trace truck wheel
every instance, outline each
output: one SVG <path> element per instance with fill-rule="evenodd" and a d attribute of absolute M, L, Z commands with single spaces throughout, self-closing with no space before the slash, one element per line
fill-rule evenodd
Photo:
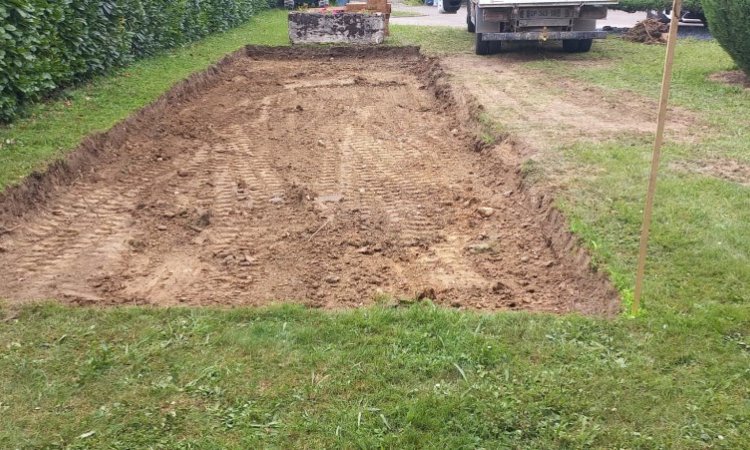
<path fill-rule="evenodd" d="M 473 33 L 475 33 L 476 29 L 476 27 L 472 20 L 471 15 L 471 9 L 470 5 L 467 5 L 467 19 L 466 17 L 467 28 L 468 32 Z"/>
<path fill-rule="evenodd" d="M 487 55 L 491 54 L 490 41 L 482 41 L 482 33 L 475 33 L 475 53 L 478 55 Z"/>
<path fill-rule="evenodd" d="M 579 45 L 578 52 L 584 53 L 590 51 L 592 47 L 593 43 L 593 39 L 581 39 L 583 40 L 579 40 Z"/>
<path fill-rule="evenodd" d="M 458 7 L 448 4 L 446 5 L 447 0 L 437 0 L 438 12 L 441 14 L 453 14 L 457 13 L 457 12 L 460 7 L 460 2 L 458 6 Z"/>
<path fill-rule="evenodd" d="M 592 47 L 593 41 L 592 39 L 571 39 L 569 40 L 563 40 L 563 51 L 570 53 L 582 53 L 590 51 Z"/>

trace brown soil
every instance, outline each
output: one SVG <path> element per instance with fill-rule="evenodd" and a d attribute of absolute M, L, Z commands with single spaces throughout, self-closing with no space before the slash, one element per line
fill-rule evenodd
<path fill-rule="evenodd" d="M 661 44 L 666 43 L 668 33 L 670 28 L 669 24 L 663 23 L 656 19 L 647 19 L 637 23 L 624 34 L 623 38 L 630 41 L 648 44 Z"/>
<path fill-rule="evenodd" d="M 704 175 L 718 178 L 739 184 L 745 186 L 750 186 L 750 165 L 739 161 L 728 159 L 714 159 L 710 160 L 686 161 L 676 162 L 671 165 L 677 170 L 692 173 L 699 173 Z"/>
<path fill-rule="evenodd" d="M 502 124 L 503 129 L 528 151 L 519 153 L 521 157 L 539 153 L 547 149 L 557 149 L 585 141 L 600 142 L 615 138 L 619 135 L 652 136 L 655 131 L 658 102 L 635 92 L 625 91 L 610 92 L 584 82 L 560 76 L 549 75 L 543 71 L 528 68 L 523 55 L 505 55 L 501 58 L 482 58 L 471 55 L 446 58 L 443 62 L 452 77 L 467 89 L 470 96 L 480 99 L 487 113 Z M 709 128 L 694 113 L 678 107 L 670 107 L 669 121 L 667 125 L 667 134 L 670 140 L 693 142 L 700 140 Z"/>
<path fill-rule="evenodd" d="M 738 86 L 746 89 L 750 89 L 750 78 L 746 73 L 741 70 L 734 70 L 732 71 L 724 71 L 713 74 L 708 78 L 712 81 L 718 82 L 732 86 Z"/>
<path fill-rule="evenodd" d="M 447 305 L 486 309 L 518 309 L 612 314 L 619 309 L 616 294 L 604 277 L 589 270 L 588 258 L 566 231 L 565 221 L 544 198 L 532 198 L 523 188 L 516 164 L 504 159 L 502 147 L 477 153 L 470 126 L 471 102 L 456 101 L 436 60 L 424 58 L 414 49 L 246 49 L 174 89 L 169 95 L 104 135 L 93 137 L 66 161 L 8 191 L 0 199 L 3 222 L 0 232 L 0 295 L 14 303 L 54 297 L 74 304 L 231 305 L 260 305 L 283 300 L 323 307 L 346 307 L 372 303 L 379 294 L 408 298 L 428 297 Z"/>

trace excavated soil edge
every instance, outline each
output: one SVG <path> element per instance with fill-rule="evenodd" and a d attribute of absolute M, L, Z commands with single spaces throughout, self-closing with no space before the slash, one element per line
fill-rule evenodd
<path fill-rule="evenodd" d="M 487 187 L 496 178 L 509 204 L 516 205 L 520 236 L 525 233 L 521 228 L 537 229 L 553 258 L 540 264 L 558 271 L 554 283 L 542 284 L 543 298 L 536 303 L 534 285 L 537 275 L 532 276 L 532 288 L 524 288 L 527 284 L 501 280 L 502 274 L 488 269 L 497 259 L 482 256 L 489 233 L 466 231 L 466 237 L 441 237 L 434 242 L 422 242 L 417 235 L 409 244 L 419 256 L 401 253 L 402 241 L 384 241 L 383 250 L 366 240 L 356 251 L 364 255 L 380 252 L 391 259 L 405 261 L 405 267 L 417 260 L 433 264 L 436 271 L 444 270 L 444 264 L 432 261 L 444 256 L 455 266 L 446 271 L 453 276 L 452 284 L 461 278 L 464 269 L 470 278 L 476 273 L 463 267 L 471 261 L 482 267 L 486 276 L 474 284 L 452 288 L 434 287 L 427 269 L 416 282 L 388 287 L 404 295 L 410 293 L 417 298 L 428 297 L 450 306 L 494 310 L 515 309 L 607 315 L 617 314 L 620 307 L 618 295 L 605 275 L 592 271 L 590 255 L 580 246 L 577 237 L 570 233 L 567 219 L 554 207 L 553 198 L 543 192 L 526 188 L 519 165 L 514 158 L 503 159 L 496 150 L 481 143 L 482 125 L 478 119 L 483 107 L 461 88 L 451 84 L 438 59 L 422 56 L 416 47 L 386 47 L 278 48 L 249 46 L 226 57 L 212 67 L 183 81 L 153 103 L 106 132 L 89 137 L 63 160 L 53 163 L 42 173 L 34 173 L 21 184 L 7 188 L 0 196 L 0 231 L 9 234 L 33 220 L 37 211 L 48 208 L 65 192 L 83 183 L 101 183 L 97 169 L 111 163 L 127 165 L 130 138 L 164 119 L 164 115 L 186 105 L 225 80 L 228 70 L 247 59 L 254 61 L 334 61 L 358 59 L 404 60 L 404 71 L 412 74 L 423 83 L 419 88 L 431 92 L 440 110 L 432 112 L 455 126 L 447 136 L 474 150 L 483 161 L 466 174 L 480 176 Z M 95 282 L 98 294 L 65 291 L 61 300 L 74 304 L 99 305 L 128 303 L 162 305 L 180 304 L 230 306 L 263 304 L 268 301 L 252 299 L 246 301 L 216 300 L 209 301 L 197 294 L 195 299 L 182 296 L 178 302 L 150 301 L 147 295 L 129 297 L 115 293 L 116 300 L 105 300 L 108 294 L 122 291 L 109 274 Z M 337 277 L 328 276 L 311 291 L 305 305 L 330 308 L 360 306 L 370 300 L 348 299 L 360 289 L 337 289 L 342 282 Z M 455 201 L 445 201 L 448 210 L 461 208 L 477 213 L 483 199 L 455 196 Z M 491 226 L 476 215 L 461 214 L 455 216 L 471 230 L 492 230 Z M 309 242 L 319 234 L 326 244 L 336 244 L 328 237 L 322 237 L 332 218 L 328 218 L 320 227 L 314 225 L 301 241 Z M 255 265 L 254 256 L 245 254 L 235 255 L 215 252 L 218 256 L 245 266 Z M 308 193 L 306 186 L 293 186 L 300 191 L 298 201 L 321 197 L 320 193 Z M 230 299 L 241 294 L 246 287 L 238 285 L 224 297 Z M 286 292 L 268 288 L 269 299 L 280 298 Z M 455 244 L 450 255 L 445 256 L 452 238 L 471 245 Z M 513 151 L 512 142 L 505 139 L 503 152 Z M 556 287 L 569 292 L 554 300 Z M 375 87 L 399 82 L 376 80 Z M 353 80 L 367 88 L 373 80 Z M 372 226 L 372 219 L 363 220 L 358 227 Z M 0 259 L 7 250 L 0 241 Z M 397 265 L 390 273 L 398 273 L 403 267 Z M 421 208 L 421 202 L 406 205 Z M 361 213 L 357 207 L 346 212 Z M 441 251 L 429 249 L 434 243 Z M 558 282 L 562 275 L 570 279 Z M 416 142 L 415 147 L 423 146 L 424 142 Z M 375 271 L 375 264 L 366 271 Z M 354 280 L 363 274 L 354 273 Z M 7 296 L 13 302 L 15 294 Z"/>
<path fill-rule="evenodd" d="M 577 275 L 599 286 L 605 306 L 599 312 L 609 316 L 619 313 L 622 300 L 606 274 L 596 270 L 590 253 L 580 245 L 580 238 L 570 231 L 570 225 L 566 217 L 555 205 L 554 193 L 546 191 L 543 187 L 533 186 L 526 183 L 522 171 L 522 146 L 517 144 L 512 136 L 507 134 L 496 137 L 496 143 L 488 145 L 483 137 L 489 132 L 480 119 L 485 110 L 484 106 L 465 89 L 451 84 L 439 62 L 435 60 L 432 66 L 431 85 L 437 96 L 445 102 L 461 122 L 468 124 L 470 136 L 473 138 L 475 150 L 484 154 L 497 165 L 491 168 L 503 173 L 516 185 L 513 195 L 518 196 L 518 204 L 535 211 L 543 219 L 539 223 L 548 245 L 555 255 L 570 262 Z"/>

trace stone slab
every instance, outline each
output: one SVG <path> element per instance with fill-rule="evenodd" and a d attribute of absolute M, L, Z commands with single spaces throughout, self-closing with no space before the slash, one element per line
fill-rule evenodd
<path fill-rule="evenodd" d="M 291 11 L 288 16 L 289 38 L 293 44 L 316 43 L 381 44 L 385 39 L 387 27 L 387 19 L 386 14 L 365 12 L 361 13 L 349 12 L 338 10 L 319 10 L 315 11 Z"/>

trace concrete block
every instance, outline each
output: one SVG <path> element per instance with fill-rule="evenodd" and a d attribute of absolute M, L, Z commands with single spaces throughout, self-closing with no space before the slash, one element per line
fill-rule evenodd
<path fill-rule="evenodd" d="M 382 13 L 356 13 L 340 11 L 307 10 L 309 11 L 293 11 L 289 13 L 288 20 L 290 41 L 294 44 L 305 43 L 339 43 L 362 44 L 379 44 L 383 42 L 386 34 L 386 15 Z"/>

